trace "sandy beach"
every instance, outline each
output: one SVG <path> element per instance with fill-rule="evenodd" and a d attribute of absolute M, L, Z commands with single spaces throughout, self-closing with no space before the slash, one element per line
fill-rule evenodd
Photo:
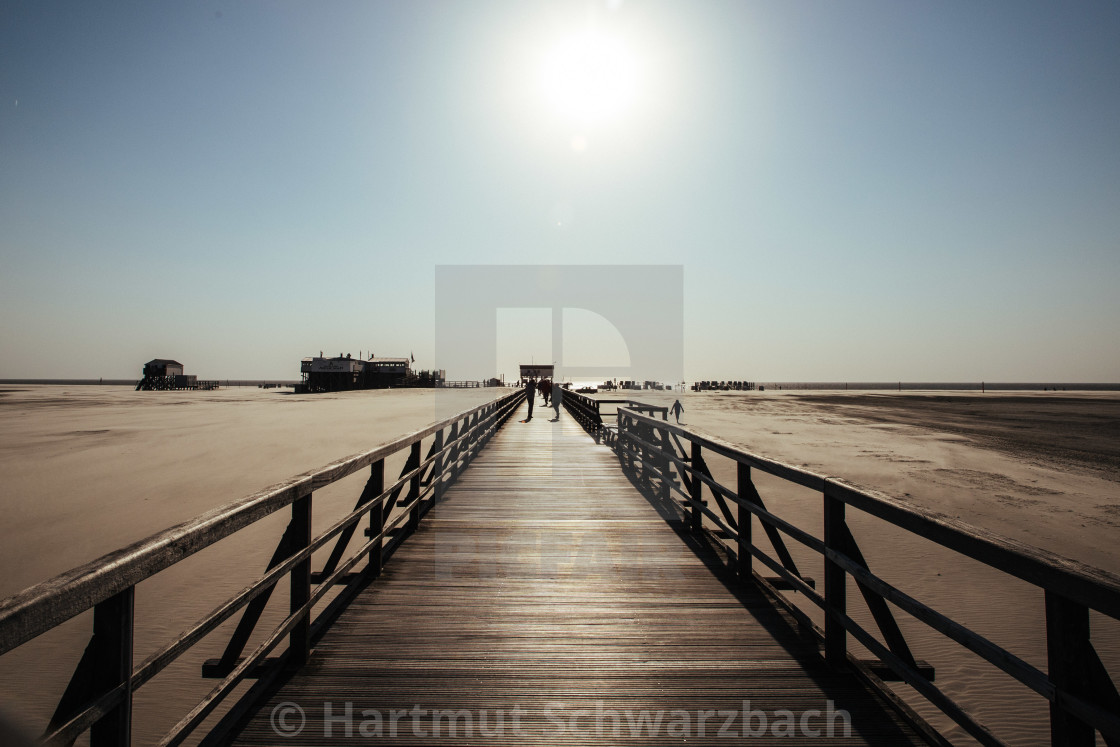
<path fill-rule="evenodd" d="M 294 396 L 289 389 L 228 388 L 211 391 L 134 392 L 130 386 L 0 386 L 0 474 L 4 483 L 5 520 L 0 538 L 0 595 L 6 596 L 152 534 L 292 476 L 389 441 L 508 391 L 491 389 L 385 390 Z M 278 513 L 137 586 L 136 659 L 137 663 L 262 572 L 288 518 Z M 8 716 L 31 725 L 45 724 L 88 640 L 91 616 L 87 612 L 0 659 L 0 686 Z M 136 744 L 153 743 L 214 684 L 197 676 L 201 662 L 221 653 L 221 631 L 137 692 L 134 716 Z M 352 507 L 365 478 L 357 474 L 315 494 L 315 530 L 320 531 Z M 396 475 L 401 463 L 388 461 L 386 473 Z M 271 604 L 273 616 L 287 602 Z"/>
<path fill-rule="evenodd" d="M 680 398 L 685 409 L 680 424 L 718 436 L 754 452 L 871 487 L 1097 567 L 1120 573 L 1120 556 L 1112 540 L 1120 523 L 1120 392 L 998 393 L 753 392 L 749 393 L 689 393 Z M 669 405 L 679 396 L 658 392 L 634 392 L 639 401 Z"/>
<path fill-rule="evenodd" d="M 5 596 L 88 560 L 292 475 L 386 441 L 509 390 L 403 390 L 296 396 L 284 390 L 226 389 L 209 392 L 134 392 L 125 387 L 7 386 L 0 393 L 0 465 L 7 515 L 0 544 L 0 593 Z M 1120 573 L 1120 555 L 1112 545 L 1120 515 L 1119 395 L 1103 393 L 1022 394 L 750 392 L 684 394 L 682 424 L 716 435 L 756 452 L 872 487 L 1107 570 Z M 917 597 L 1045 669 L 1042 597 L 1023 584 L 852 512 L 848 519 L 873 570 Z M 137 588 L 137 661 L 262 571 L 284 520 L 282 516 L 213 547 Z M 1013 744 L 1035 744 L 1046 728 L 1046 703 L 911 619 L 900 621 L 917 656 L 936 665 L 938 683 Z M 8 711 L 43 724 L 88 639 L 88 614 L 0 659 L 0 678 Z M 136 743 L 150 743 L 211 686 L 197 676 L 200 662 L 219 653 L 223 640 L 208 641 L 137 693 Z M 813 532 L 820 532 L 820 496 L 759 476 L 757 486 L 770 509 Z M 316 525 L 350 507 L 361 486 L 350 478 L 316 496 Z M 1120 633 L 1110 621 L 1094 629 L 1096 649 L 1113 672 L 1120 663 Z M 818 559 L 794 547 L 795 560 L 814 578 L 823 578 Z M 711 459 L 716 477 L 733 486 L 731 463 Z M 641 391 L 634 398 L 669 405 L 677 395 Z M 940 727 L 946 723 L 922 708 Z"/>
<path fill-rule="evenodd" d="M 870 487 L 1004 535 L 1114 573 L 1120 573 L 1120 555 L 1114 542 L 1120 521 L 1120 394 L 1099 392 L 1002 393 L 768 392 L 694 393 L 632 392 L 639 401 L 668 405 L 679 397 L 684 407 L 680 424 L 720 437 L 753 452 Z M 1046 671 L 1043 597 L 1035 588 L 849 508 L 848 521 L 872 570 L 908 593 Z M 1046 701 L 925 626 L 901 614 L 899 622 L 916 656 L 927 660 L 937 668 L 937 684 L 1009 743 L 1027 745 L 1049 741 Z M 820 495 L 756 472 L 755 480 L 768 509 L 819 537 L 823 536 Z M 1093 613 L 1093 644 L 1111 672 L 1120 668 L 1120 623 Z M 955 742 L 970 743 L 970 738 L 933 708 L 913 696 L 909 702 Z M 820 582 L 824 570 L 817 554 L 787 542 L 800 569 Z M 735 486 L 731 460 L 708 456 L 709 465 L 723 485 Z M 875 627 L 858 594 L 848 609 L 864 626 Z M 794 595 L 800 606 L 820 624 L 823 619 L 815 606 Z M 615 392 L 599 398 L 617 400 L 628 393 Z"/>

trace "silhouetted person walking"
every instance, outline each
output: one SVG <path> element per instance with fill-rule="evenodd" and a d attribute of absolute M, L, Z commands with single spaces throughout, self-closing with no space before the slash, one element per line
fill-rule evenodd
<path fill-rule="evenodd" d="M 526 380 L 525 388 L 526 398 L 528 405 L 528 416 L 523 422 L 528 422 L 531 420 L 534 403 L 536 383 L 533 379 Z"/>
<path fill-rule="evenodd" d="M 670 409 L 670 412 L 675 416 L 677 424 L 679 424 L 679 418 L 680 414 L 684 409 L 678 398 L 674 403 Z"/>
<path fill-rule="evenodd" d="M 553 423 L 559 420 L 559 412 L 563 390 L 561 386 L 555 385 L 550 390 L 552 406 L 555 412 L 555 418 L 553 419 Z"/>

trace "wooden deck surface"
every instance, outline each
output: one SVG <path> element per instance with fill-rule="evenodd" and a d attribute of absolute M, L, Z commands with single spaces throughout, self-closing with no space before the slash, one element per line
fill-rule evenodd
<path fill-rule="evenodd" d="M 595 444 L 566 413 L 557 424 L 540 404 L 530 424 L 510 419 L 389 562 L 383 575 L 346 609 L 316 647 L 309 663 L 285 682 L 241 728 L 236 745 L 381 743 L 386 744 L 874 744 L 923 744 L 875 693 L 852 677 L 826 668 L 813 642 L 799 636 L 793 623 L 754 590 L 737 590 L 709 552 L 684 538 L 629 482 L 609 448 Z M 845 721 L 840 708 L 850 713 L 850 732 L 846 737 Z"/>

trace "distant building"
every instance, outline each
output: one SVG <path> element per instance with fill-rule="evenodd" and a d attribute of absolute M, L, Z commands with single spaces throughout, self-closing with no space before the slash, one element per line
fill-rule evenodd
<path fill-rule="evenodd" d="M 309 392 L 343 391 L 358 388 L 359 377 L 364 369 L 362 360 L 341 356 L 335 357 L 320 357 L 306 358 L 301 361 L 301 371 L 303 382 Z"/>
<path fill-rule="evenodd" d="M 520 379 L 523 382 L 531 378 L 539 380 L 542 379 L 552 379 L 554 374 L 554 365 L 550 364 L 546 365 L 538 364 L 520 364 Z"/>
<path fill-rule="evenodd" d="M 717 390 L 752 391 L 756 389 L 756 383 L 743 381 L 697 381 L 691 386 L 692 391 L 712 391 Z"/>
<path fill-rule="evenodd" d="M 145 377 L 152 376 L 171 376 L 184 374 L 184 365 L 175 360 L 163 359 L 154 359 L 144 365 L 143 374 Z"/>
<path fill-rule="evenodd" d="M 217 381 L 210 381 L 198 382 L 196 375 L 184 375 L 184 365 L 178 361 L 167 359 L 154 359 L 143 365 L 142 378 L 136 387 L 136 391 L 143 390 L 213 389 L 218 387 Z"/>
<path fill-rule="evenodd" d="M 397 358 L 375 358 L 365 362 L 362 380 L 365 385 L 361 388 L 387 388 L 404 386 L 411 374 L 410 365 L 410 358 L 405 357 Z"/>
<path fill-rule="evenodd" d="M 312 357 L 301 359 L 301 384 L 298 391 L 309 392 L 321 392 L 404 387 L 432 387 L 441 386 L 445 378 L 445 371 L 412 371 L 410 357 L 399 357 L 371 358 L 366 361 L 342 355 L 335 357 Z"/>

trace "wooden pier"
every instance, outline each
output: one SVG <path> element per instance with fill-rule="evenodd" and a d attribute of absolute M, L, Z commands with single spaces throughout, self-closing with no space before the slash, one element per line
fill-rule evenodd
<path fill-rule="evenodd" d="M 749 727 L 774 741 L 775 712 L 817 713 L 804 723 L 810 732 L 834 731 L 831 745 L 924 743 L 881 696 L 851 674 L 829 669 L 810 639 L 758 589 L 741 589 L 711 547 L 691 540 L 681 521 L 667 521 L 624 475 L 613 452 L 595 444 L 571 418 L 555 423 L 542 419 L 508 425 L 493 440 L 395 556 L 380 579 L 356 598 L 317 644 L 310 660 L 237 729 L 236 745 L 271 745 L 278 741 L 274 714 L 287 703 L 299 705 L 306 719 L 298 739 L 301 744 L 332 744 L 345 735 L 347 721 L 336 717 L 350 705 L 350 735 L 357 738 L 363 710 L 378 712 L 381 727 L 367 715 L 367 732 L 387 745 L 482 741 L 497 744 L 619 744 L 740 743 L 745 700 L 754 714 Z M 390 725 L 391 714 L 414 713 Z M 796 722 L 790 732 L 803 737 Z"/>
<path fill-rule="evenodd" d="M 666 422 L 664 409 L 620 399 L 614 422 L 605 422 L 599 402 L 565 391 L 561 418 L 518 423 L 525 395 L 518 390 L 385 444 L 255 493 L 0 601 L 0 655 L 92 608 L 94 633 L 43 735 L 45 744 L 69 744 L 88 731 L 92 747 L 131 744 L 132 694 L 196 644 L 224 649 L 200 673 L 217 681 L 209 695 L 183 715 L 160 744 L 175 745 L 201 737 L 201 744 L 335 744 L 353 740 L 395 744 L 739 744 L 744 743 L 949 744 L 884 685 L 883 679 L 903 680 L 983 745 L 1004 743 L 934 684 L 934 669 L 912 652 L 894 617 L 900 613 L 931 627 L 1033 691 L 1050 711 L 1052 745 L 1120 744 L 1120 696 L 1093 646 L 1089 611 L 1120 620 L 1120 578 L 836 479 L 817 475 Z M 868 514 L 1034 585 L 1046 603 L 1046 673 L 873 574 L 845 518 L 846 509 Z M 261 576 L 137 665 L 132 661 L 135 584 L 281 510 L 292 516 Z M 770 513 L 751 476 L 758 470 L 821 494 L 823 538 Z M 352 510 L 312 537 L 313 493 L 361 470 L 369 474 Z M 823 588 L 797 568 L 785 542 L 794 540 L 823 557 Z M 287 616 L 272 629 L 253 635 L 274 588 L 285 580 Z M 820 628 L 782 593 L 791 589 L 822 609 L 826 623 Z M 708 462 L 731 460 L 734 487 L 718 483 Z M 862 596 L 876 629 L 860 626 L 848 613 Z M 849 635 L 879 659 L 860 660 L 849 647 Z M 387 459 L 403 465 L 395 481 L 386 475 Z M 246 681 L 254 684 L 234 701 L 230 696 Z M 754 541 L 756 527 L 767 537 L 762 547 Z M 239 618 L 231 636 L 222 623 Z"/>

